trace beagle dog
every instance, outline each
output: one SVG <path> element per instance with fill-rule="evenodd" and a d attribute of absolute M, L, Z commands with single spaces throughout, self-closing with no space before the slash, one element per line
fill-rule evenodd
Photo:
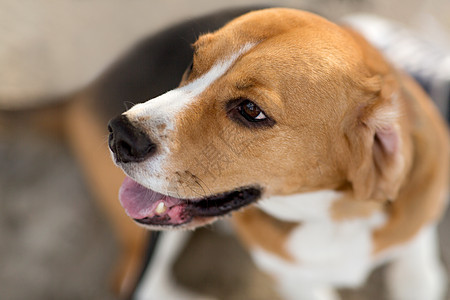
<path fill-rule="evenodd" d="M 448 184 L 449 146 L 447 127 L 428 97 L 409 76 L 393 68 L 378 51 L 353 30 L 339 26 L 311 13 L 292 9 L 273 8 L 251 12 L 235 19 L 219 30 L 202 35 L 193 45 L 193 61 L 184 74 L 179 87 L 133 107 L 109 122 L 109 145 L 114 161 L 127 175 L 119 191 L 120 201 L 128 216 L 144 228 L 152 230 L 173 230 L 166 241 L 168 252 L 177 252 L 175 245 L 182 239 L 180 231 L 206 225 L 230 213 L 237 231 L 259 267 L 274 279 L 281 295 L 287 299 L 338 299 L 335 288 L 360 286 L 372 270 L 381 263 L 391 262 L 387 275 L 391 299 L 444 299 L 446 276 L 440 262 L 436 234 L 436 225 L 445 208 Z M 155 282 L 147 296 L 158 300 L 158 286 Z"/>

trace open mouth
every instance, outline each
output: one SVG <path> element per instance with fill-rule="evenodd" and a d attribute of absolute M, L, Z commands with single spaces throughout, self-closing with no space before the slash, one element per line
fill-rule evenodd
<path fill-rule="evenodd" d="M 254 202 L 260 198 L 262 189 L 253 187 L 243 187 L 232 191 L 204 197 L 196 199 L 182 199 L 160 194 L 141 185 L 130 178 L 126 177 L 119 191 L 119 199 L 127 214 L 137 222 L 145 225 L 162 226 L 170 226 L 174 227 L 187 224 L 196 219 L 216 217 L 224 215 Z"/>

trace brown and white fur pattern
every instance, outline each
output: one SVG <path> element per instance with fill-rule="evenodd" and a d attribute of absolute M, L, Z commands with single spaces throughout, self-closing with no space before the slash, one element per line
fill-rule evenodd
<path fill-rule="evenodd" d="M 355 287 L 362 284 L 374 266 L 389 261 L 393 262 L 388 272 L 388 284 L 393 299 L 443 299 L 445 292 L 445 275 L 440 263 L 436 235 L 436 224 L 445 207 L 448 179 L 448 135 L 446 127 L 428 98 L 412 79 L 394 68 L 358 34 L 310 13 L 287 9 L 268 9 L 247 14 L 234 20 L 218 31 L 201 36 L 194 46 L 195 50 L 193 68 L 185 74 L 179 88 L 132 108 L 123 115 L 159 146 L 156 154 L 141 162 L 117 163 L 128 175 L 147 188 L 172 197 L 191 199 L 230 191 L 247 186 L 259 186 L 263 197 L 253 206 L 233 213 L 233 222 L 259 268 L 270 274 L 286 299 L 337 299 L 335 287 Z M 236 121 L 232 111 L 234 102 L 248 99 L 260 107 L 271 123 L 262 126 Z M 174 290 L 166 287 L 168 275 L 150 274 L 136 294 L 143 299 L 165 297 Z M 165 253 L 181 240 L 182 233 L 174 231 L 166 234 L 154 258 L 161 261 L 171 256 Z M 183 228 L 192 228 L 212 222 L 216 217 L 194 219 Z M 204 158 L 205 146 L 216 151 L 213 159 Z M 228 159 L 218 167 L 218 160 L 224 157 Z"/>

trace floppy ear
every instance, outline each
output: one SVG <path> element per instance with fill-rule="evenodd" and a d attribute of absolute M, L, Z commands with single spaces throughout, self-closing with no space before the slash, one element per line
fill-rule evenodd
<path fill-rule="evenodd" d="M 394 79 L 373 77 L 371 81 L 372 88 L 378 90 L 370 93 L 370 100 L 360 105 L 357 110 L 346 122 L 346 135 L 349 142 L 352 159 L 348 167 L 348 178 L 352 185 L 355 197 L 362 200 L 377 200 L 382 201 L 395 199 L 405 176 L 405 160 L 402 153 L 403 143 L 400 127 L 401 108 L 397 98 L 396 85 Z"/>

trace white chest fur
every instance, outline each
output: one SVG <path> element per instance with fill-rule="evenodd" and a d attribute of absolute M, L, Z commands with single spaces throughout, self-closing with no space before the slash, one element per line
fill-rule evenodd
<path fill-rule="evenodd" d="M 252 254 L 257 264 L 263 269 L 272 274 L 277 278 L 282 278 L 282 285 L 292 285 L 298 289 L 300 283 L 310 286 L 330 285 L 337 286 L 357 286 L 363 282 L 374 264 L 372 253 L 372 240 L 371 236 L 374 229 L 384 224 L 384 217 L 381 213 L 377 213 L 368 218 L 354 219 L 343 221 L 334 221 L 330 216 L 330 208 L 333 202 L 340 198 L 342 194 L 338 192 L 329 190 L 283 197 L 275 197 L 263 200 L 259 205 L 262 210 L 275 217 L 287 221 L 298 221 L 302 224 L 292 231 L 286 244 L 286 249 L 296 262 L 286 261 L 261 249 L 255 249 Z M 282 288 L 287 291 L 292 288 Z"/>
<path fill-rule="evenodd" d="M 329 220 L 329 210 L 333 202 L 342 197 L 342 193 L 332 190 L 323 190 L 321 191 L 298 194 L 287 196 L 275 196 L 258 201 L 258 206 L 269 215 L 284 221 L 295 222 L 299 222 L 323 220 Z"/>

